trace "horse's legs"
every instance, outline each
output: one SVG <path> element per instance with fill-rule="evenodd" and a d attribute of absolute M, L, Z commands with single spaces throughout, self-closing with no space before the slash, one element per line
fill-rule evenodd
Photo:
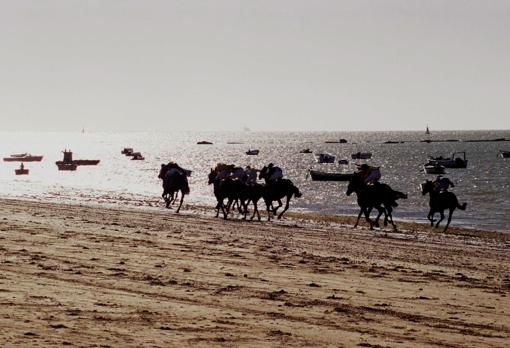
<path fill-rule="evenodd" d="M 378 210 L 378 214 L 374 222 L 374 226 L 376 227 L 380 227 L 379 224 L 379 220 L 382 214 L 385 213 L 385 220 L 386 218 L 386 212 L 384 208 L 380 206 L 375 208 Z M 370 213 L 372 209 L 373 208 L 370 208 Z"/>
<path fill-rule="evenodd" d="M 179 207 L 177 208 L 176 213 L 180 213 L 179 212 L 183 203 L 184 195 L 181 191 L 181 197 Z"/>
<path fill-rule="evenodd" d="M 433 225 L 435 220 L 433 219 L 435 212 L 432 211 L 432 209 L 430 209 L 428 215 L 427 214 L 427 219 L 430 221 L 431 225 L 432 227 Z"/>
<path fill-rule="evenodd" d="M 265 200 L 267 213 L 268 217 L 268 221 L 272 220 L 271 219 L 271 217 L 272 209 L 270 209 L 272 204 L 272 202 Z"/>
<path fill-rule="evenodd" d="M 286 196 L 286 203 L 283 211 L 278 215 L 278 219 L 281 219 L 284 213 L 288 210 L 290 202 L 291 196 L 287 195 L 289 196 Z"/>
<path fill-rule="evenodd" d="M 258 211 L 258 200 L 253 199 L 252 201 L 253 203 L 254 208 L 253 213 L 250 219 L 251 222 L 257 213 L 258 219 L 260 222 L 260 215 Z"/>
<path fill-rule="evenodd" d="M 359 222 L 360 219 L 362 214 L 363 214 L 363 208 L 360 208 L 360 213 L 359 211 L 358 217 L 354 226 L 355 229 L 358 226 Z"/>
<path fill-rule="evenodd" d="M 277 202 L 278 202 L 278 206 L 275 208 L 276 207 L 272 207 L 273 214 L 276 215 L 278 209 L 283 205 L 281 199 L 278 199 Z"/>
<path fill-rule="evenodd" d="M 456 208 L 451 208 L 450 207 L 449 212 L 447 223 L 443 231 L 443 233 L 447 231 L 448 228 L 452 218 L 453 213 L 455 209 Z"/>
<path fill-rule="evenodd" d="M 370 226 L 370 230 L 373 230 L 373 223 L 371 219 L 370 218 L 370 213 L 371 209 L 367 208 L 364 209 L 365 217 L 366 221 L 368 222 Z"/>
<path fill-rule="evenodd" d="M 444 218 L 444 211 L 442 210 L 438 213 L 440 213 L 440 218 L 437 222 L 435 227 L 437 228 L 439 226 L 440 222 L 442 222 Z"/>
<path fill-rule="evenodd" d="M 392 226 L 395 231 L 397 228 L 393 220 L 392 216 L 392 212 L 393 210 L 391 206 L 386 209 L 386 213 L 387 212 L 385 219 L 385 226 L 387 226 L 388 222 L 391 223 Z"/>

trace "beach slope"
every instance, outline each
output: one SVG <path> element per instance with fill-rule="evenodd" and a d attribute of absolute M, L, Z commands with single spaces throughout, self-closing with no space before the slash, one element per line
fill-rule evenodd
<path fill-rule="evenodd" d="M 205 346 L 240 346 L 435 347 L 506 347 L 510 341 L 510 238 L 497 234 L 478 236 L 473 232 L 445 234 L 408 224 L 402 233 L 385 233 L 352 228 L 333 219 L 309 219 L 294 216 L 281 222 L 222 221 L 198 212 L 179 215 L 163 210 L 143 211 L 8 200 L 0 200 L 0 343 L 2 347 L 59 346 L 134 347 Z"/>

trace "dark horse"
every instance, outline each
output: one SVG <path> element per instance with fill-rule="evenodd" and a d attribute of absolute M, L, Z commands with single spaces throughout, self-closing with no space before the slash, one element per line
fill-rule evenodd
<path fill-rule="evenodd" d="M 217 200 L 216 210 L 217 212 L 216 217 L 220 216 L 219 215 L 219 210 L 221 209 L 223 213 L 224 218 L 226 220 L 233 202 L 241 200 L 241 194 L 245 186 L 245 184 L 238 180 L 234 180 L 229 177 L 221 180 L 217 177 L 218 172 L 212 168 L 208 176 L 208 185 L 213 184 L 214 194 Z M 242 213 L 241 204 L 238 204 L 238 208 L 240 213 Z M 227 198 L 227 203 L 225 206 L 224 201 Z"/>
<path fill-rule="evenodd" d="M 243 205 L 244 213 L 244 219 L 248 218 L 247 217 L 248 207 L 251 201 L 253 204 L 254 209 L 250 220 L 254 220 L 255 214 L 260 222 L 261 218 L 258 209 L 258 202 L 264 195 L 266 189 L 265 185 L 255 183 L 251 185 L 244 185 L 240 195 L 240 199 Z"/>
<path fill-rule="evenodd" d="M 422 195 L 430 194 L 430 199 L 429 203 L 430 209 L 427 217 L 433 227 L 435 221 L 434 218 L 435 213 L 439 213 L 441 218 L 437 222 L 435 227 L 437 228 L 442 220 L 444 219 L 444 210 L 447 209 L 449 210 L 449 214 L 448 218 L 447 223 L 443 231 L 446 232 L 449 225 L 451 221 L 454 210 L 457 208 L 464 210 L 466 209 L 467 203 L 460 205 L 456 196 L 453 192 L 446 191 L 444 192 L 436 192 L 434 189 L 434 185 L 432 181 L 428 180 L 425 183 L 421 184 Z"/>
<path fill-rule="evenodd" d="M 268 215 L 268 221 L 270 221 L 271 211 L 275 216 L 278 210 L 282 205 L 282 200 L 285 196 L 286 200 L 286 204 L 282 212 L 278 215 L 278 219 L 281 219 L 284 213 L 288 210 L 290 201 L 293 195 L 297 198 L 301 197 L 302 195 L 297 187 L 293 184 L 291 180 L 285 179 L 280 179 L 272 183 L 269 179 L 268 167 L 264 166 L 261 170 L 259 174 L 259 179 L 264 179 L 266 183 L 265 188 L 263 195 L 263 198 L 265 202 Z M 278 201 L 279 205 L 277 207 L 273 207 L 272 204 L 274 201 Z"/>
<path fill-rule="evenodd" d="M 384 225 L 386 226 L 389 221 L 395 230 L 396 228 L 392 216 L 393 207 L 399 206 L 395 201 L 400 198 L 407 199 L 407 194 L 393 190 L 389 185 L 381 183 L 376 183 L 372 185 L 366 185 L 362 180 L 359 174 L 355 173 L 349 183 L 346 194 L 350 196 L 354 191 L 357 195 L 357 202 L 360 208 L 357 220 L 354 227 L 357 227 L 362 214 L 364 214 L 366 220 L 369 224 L 372 231 L 374 224 L 377 228 L 379 225 L 379 219 L 382 214 L 385 213 Z M 370 218 L 370 214 L 373 208 L 377 209 L 379 213 L 374 223 Z"/>
<path fill-rule="evenodd" d="M 183 203 L 184 196 L 190 193 L 187 177 L 186 173 L 183 173 L 182 170 L 172 171 L 170 173 L 170 169 L 179 167 L 174 163 L 170 163 L 166 165 L 162 163 L 161 168 L 158 178 L 163 179 L 163 191 L 162 196 L 166 204 L 166 208 L 170 208 L 171 204 L 177 199 L 177 194 L 180 190 L 181 196 L 180 203 L 176 211 L 178 214 Z"/>

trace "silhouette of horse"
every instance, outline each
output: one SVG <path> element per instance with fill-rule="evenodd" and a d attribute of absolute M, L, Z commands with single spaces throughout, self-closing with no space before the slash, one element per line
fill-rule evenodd
<path fill-rule="evenodd" d="M 213 184 L 214 194 L 217 200 L 217 204 L 215 208 L 217 212 L 216 217 L 220 216 L 219 215 L 219 210 L 221 209 L 223 213 L 225 219 L 226 219 L 234 202 L 238 202 L 241 197 L 241 193 L 244 188 L 245 184 L 238 180 L 234 180 L 228 177 L 224 179 L 217 178 L 218 171 L 212 168 L 208 176 L 208 185 Z M 238 207 L 239 213 L 243 213 L 244 212 L 241 208 L 242 203 L 237 203 Z M 227 198 L 227 203 L 225 206 L 224 201 Z"/>
<path fill-rule="evenodd" d="M 243 203 L 244 213 L 244 219 L 248 218 L 247 217 L 248 207 L 250 202 L 252 202 L 254 207 L 253 213 L 250 219 L 252 221 L 256 214 L 260 222 L 261 218 L 258 209 L 258 201 L 263 197 L 265 190 L 265 186 L 261 184 L 256 183 L 252 185 L 247 185 L 245 184 L 242 190 L 240 195 L 240 199 Z"/>
<path fill-rule="evenodd" d="M 444 192 L 436 192 L 434 189 L 434 185 L 432 181 L 428 180 L 425 183 L 421 184 L 422 195 L 429 193 L 430 197 L 429 204 L 430 209 L 427 218 L 431 223 L 431 226 L 433 226 L 435 221 L 434 218 L 435 213 L 440 213 L 440 218 L 435 225 L 436 229 L 444 218 L 444 210 L 448 209 L 449 213 L 447 223 L 443 231 L 446 232 L 448 228 L 452 218 L 453 213 L 456 208 L 463 210 L 466 210 L 467 202 L 460 205 L 456 196 L 453 192 L 446 191 Z"/>
<path fill-rule="evenodd" d="M 166 208 L 170 208 L 171 204 L 175 203 L 177 196 L 177 194 L 180 190 L 181 196 L 180 203 L 176 211 L 178 214 L 183 204 L 184 196 L 190 193 L 189 185 L 186 174 L 176 171 L 170 172 L 169 170 L 176 165 L 174 164 L 170 163 L 166 165 L 162 164 L 158 177 L 163 180 L 163 191 L 162 196 L 166 204 Z"/>
<path fill-rule="evenodd" d="M 271 212 L 276 216 L 277 209 L 282 206 L 281 199 L 286 197 L 286 203 L 284 208 L 277 218 L 281 219 L 284 213 L 288 210 L 291 198 L 294 196 L 297 198 L 301 197 L 302 195 L 297 187 L 290 180 L 286 179 L 281 179 L 273 183 L 269 183 L 265 185 L 265 189 L 262 197 L 265 203 L 268 216 L 268 222 L 271 218 Z M 277 201 L 281 204 L 275 208 L 272 207 L 272 201 Z"/>
<path fill-rule="evenodd" d="M 395 201 L 400 198 L 407 199 L 407 194 L 393 190 L 389 185 L 381 183 L 377 183 L 373 185 L 366 185 L 358 173 L 355 173 L 349 182 L 346 194 L 349 197 L 354 191 L 357 196 L 357 202 L 360 208 L 360 211 L 354 227 L 358 226 L 361 215 L 365 214 L 365 219 L 369 224 L 372 231 L 374 226 L 379 227 L 379 218 L 384 212 L 385 216 L 384 223 L 385 227 L 390 222 L 395 230 L 396 226 L 392 217 L 393 207 L 399 206 Z M 379 213 L 374 222 L 370 219 L 370 213 L 374 208 L 378 210 Z"/>

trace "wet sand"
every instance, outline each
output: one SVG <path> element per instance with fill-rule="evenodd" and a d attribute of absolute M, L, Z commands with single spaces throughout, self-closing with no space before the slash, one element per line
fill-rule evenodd
<path fill-rule="evenodd" d="M 213 209 L 184 207 L 181 216 L 159 208 L 150 211 L 109 209 L 98 207 L 0 200 L 0 345 L 4 347 L 61 346 L 134 347 L 205 346 L 279 346 L 393 347 L 508 347 L 510 340 L 510 235 L 454 228 L 446 234 L 419 224 L 399 223 L 399 232 L 350 228 L 353 218 L 321 217 L 316 215 L 294 214 L 280 222 L 225 221 L 213 218 Z"/>

